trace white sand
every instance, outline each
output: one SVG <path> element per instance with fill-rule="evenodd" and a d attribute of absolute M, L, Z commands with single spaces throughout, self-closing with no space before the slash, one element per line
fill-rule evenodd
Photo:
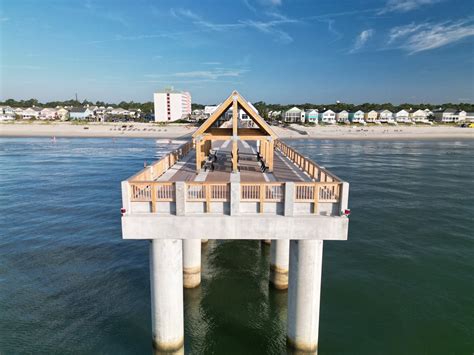
<path fill-rule="evenodd" d="M 2 122 L 0 126 L 0 136 L 19 137 L 33 137 L 37 136 L 58 137 L 130 137 L 153 138 L 189 138 L 197 127 L 189 125 L 162 125 L 143 123 L 92 123 L 85 125 L 77 125 L 66 122 L 56 122 L 44 123 L 40 122 L 30 123 L 17 122 L 11 123 Z M 361 127 L 349 126 L 328 126 L 306 127 L 292 124 L 291 129 L 272 126 L 276 134 L 282 138 L 316 138 L 320 139 L 377 140 L 407 140 L 430 139 L 474 139 L 474 129 L 440 125 L 429 126 L 425 125 L 407 126 L 371 126 Z M 299 131 L 308 132 L 303 136 Z M 127 126 L 124 130 L 123 126 Z"/>

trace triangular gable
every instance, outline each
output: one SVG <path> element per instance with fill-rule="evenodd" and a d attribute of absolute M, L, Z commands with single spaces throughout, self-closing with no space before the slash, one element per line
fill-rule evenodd
<path fill-rule="evenodd" d="M 245 111 L 252 121 L 256 123 L 259 128 L 267 135 L 268 135 L 276 139 L 276 135 L 270 127 L 260 115 L 254 110 L 250 106 L 247 102 L 237 91 L 233 91 L 233 93 L 215 110 L 207 120 L 203 123 L 193 135 L 192 134 L 193 138 L 197 137 L 203 134 L 210 129 L 212 125 L 218 120 L 220 116 L 226 112 L 233 104 L 234 96 L 237 100 L 237 110 L 239 107 Z"/>

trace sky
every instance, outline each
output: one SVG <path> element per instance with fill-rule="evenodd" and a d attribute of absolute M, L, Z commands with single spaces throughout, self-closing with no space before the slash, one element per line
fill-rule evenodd
<path fill-rule="evenodd" d="M 366 102 L 419 103 L 474 102 L 474 0 L 257 0 L 192 0 L 186 1 L 168 0 L 0 0 L 0 100 L 36 98 L 41 101 L 74 99 L 76 92 L 80 100 L 115 102 L 132 100 L 138 102 L 152 101 L 153 93 L 167 87 L 190 92 L 194 103 L 211 104 L 221 102 L 235 89 L 252 102 L 263 101 L 270 103 L 332 103 L 338 101 L 356 104 Z"/>

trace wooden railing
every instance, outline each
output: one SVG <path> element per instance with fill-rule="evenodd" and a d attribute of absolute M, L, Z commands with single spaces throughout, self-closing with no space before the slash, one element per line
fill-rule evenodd
<path fill-rule="evenodd" d="M 298 182 L 294 184 L 294 192 L 293 199 L 294 203 L 312 203 L 312 213 L 319 213 L 319 205 L 322 203 L 337 203 L 341 201 L 342 186 L 342 182 L 310 182 L 300 183 Z M 151 202 L 151 208 L 152 212 L 156 212 L 156 203 L 161 202 L 176 202 L 176 184 L 172 182 L 140 181 L 129 182 L 130 188 L 130 202 Z M 230 183 L 191 182 L 187 182 L 183 185 L 185 189 L 184 194 L 185 202 L 205 202 L 205 212 L 211 212 L 211 202 L 230 202 L 231 198 L 230 193 Z M 285 183 L 240 183 L 240 202 L 245 203 L 251 202 L 258 203 L 258 208 L 260 213 L 264 212 L 265 203 L 283 203 L 285 200 Z"/>
<path fill-rule="evenodd" d="M 159 160 L 146 167 L 128 179 L 128 181 L 132 182 L 141 181 L 151 181 L 156 179 L 161 176 L 161 175 L 178 161 L 188 154 L 193 147 L 193 142 L 189 141 L 171 152 L 167 154 Z"/>
<path fill-rule="evenodd" d="M 342 182 L 342 180 L 333 174 L 310 159 L 306 157 L 280 140 L 275 140 L 275 146 L 278 150 L 295 164 L 308 174 L 310 178 L 320 182 Z"/>

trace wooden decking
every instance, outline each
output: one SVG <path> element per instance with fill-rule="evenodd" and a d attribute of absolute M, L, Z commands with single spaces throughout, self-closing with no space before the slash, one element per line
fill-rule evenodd
<path fill-rule="evenodd" d="M 275 182 L 309 182 L 313 181 L 310 176 L 299 168 L 290 160 L 278 151 L 274 152 L 274 168 L 273 172 L 269 172 L 261 173 L 260 166 L 256 158 L 256 145 L 245 141 L 238 141 L 239 156 L 240 182 L 244 183 Z M 219 182 L 226 183 L 230 182 L 232 166 L 231 155 L 231 146 L 230 141 L 218 141 L 213 143 L 212 149 L 216 151 L 218 159 L 214 164 L 215 168 L 214 171 L 201 171 L 196 174 L 195 150 L 193 149 L 177 163 L 171 167 L 155 181 L 166 182 L 175 182 L 179 181 L 192 182 Z"/>

